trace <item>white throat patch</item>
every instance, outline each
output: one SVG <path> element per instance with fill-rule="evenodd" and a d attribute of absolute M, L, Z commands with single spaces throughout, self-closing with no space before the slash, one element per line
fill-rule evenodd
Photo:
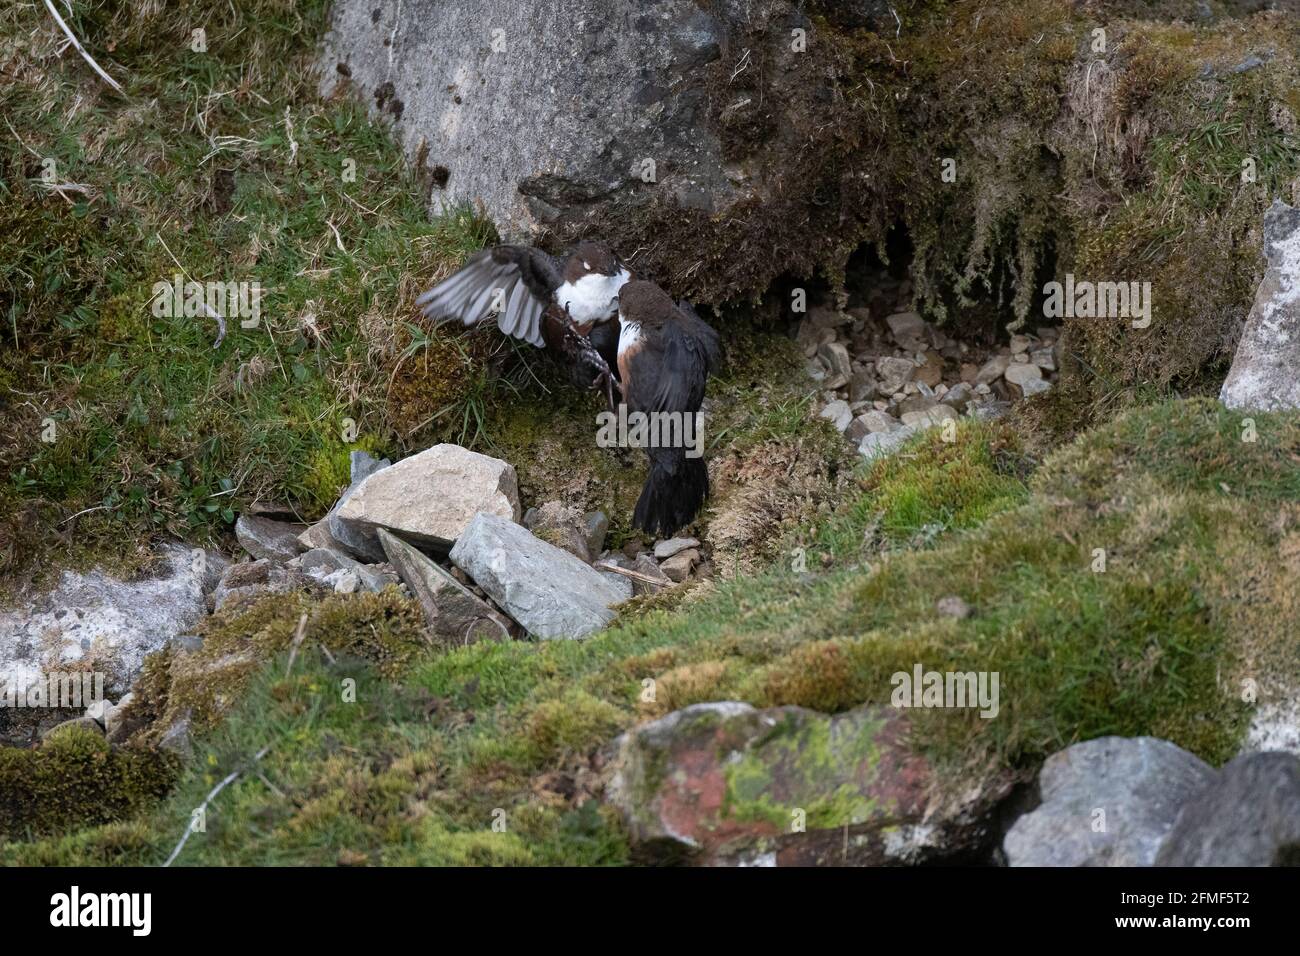
<path fill-rule="evenodd" d="M 562 309 L 566 307 L 575 322 L 583 324 L 611 319 L 617 312 L 617 297 L 619 290 L 631 279 L 628 271 L 624 269 L 612 276 L 591 273 L 574 282 L 565 282 L 555 292 L 556 301 Z"/>
<path fill-rule="evenodd" d="M 641 342 L 641 328 L 640 323 L 626 321 L 620 311 L 620 321 L 621 325 L 617 353 L 620 358 L 630 349 L 634 348 Z"/>

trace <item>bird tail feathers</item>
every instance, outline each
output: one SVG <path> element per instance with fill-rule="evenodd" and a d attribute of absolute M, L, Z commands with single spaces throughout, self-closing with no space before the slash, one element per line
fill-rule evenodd
<path fill-rule="evenodd" d="M 683 449 L 659 449 L 651 454 L 650 471 L 634 511 L 633 524 L 650 534 L 667 538 L 696 518 L 709 492 L 708 472 L 703 458 L 687 458 Z"/>

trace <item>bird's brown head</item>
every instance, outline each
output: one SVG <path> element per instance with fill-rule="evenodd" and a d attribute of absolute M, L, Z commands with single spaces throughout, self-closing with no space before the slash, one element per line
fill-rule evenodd
<path fill-rule="evenodd" d="M 654 324 L 665 321 L 675 307 L 672 299 L 655 283 L 645 280 L 632 280 L 623 285 L 619 293 L 619 310 L 622 320 L 638 323 L 648 322 Z"/>
<path fill-rule="evenodd" d="M 575 282 L 584 276 L 594 274 L 609 276 L 616 276 L 624 267 L 610 248 L 601 242 L 585 240 L 575 246 L 567 262 L 564 277 L 566 281 Z"/>

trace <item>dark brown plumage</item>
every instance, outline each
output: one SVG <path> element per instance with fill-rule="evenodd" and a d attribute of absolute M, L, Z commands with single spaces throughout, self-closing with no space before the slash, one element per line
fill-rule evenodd
<path fill-rule="evenodd" d="M 619 296 L 620 332 L 617 361 L 623 394 L 630 412 L 693 414 L 701 410 L 708 375 L 718 366 L 721 354 L 719 335 L 684 301 L 676 303 L 654 283 L 634 279 L 623 286 Z M 695 519 L 708 493 L 708 476 L 703 457 L 688 457 L 686 447 L 647 447 L 650 470 L 635 509 L 633 523 L 649 533 L 668 536 Z"/>

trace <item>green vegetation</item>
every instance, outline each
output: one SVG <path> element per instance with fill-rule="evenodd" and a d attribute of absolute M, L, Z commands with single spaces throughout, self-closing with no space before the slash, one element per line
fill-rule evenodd
<path fill-rule="evenodd" d="M 94 50 L 109 50 L 128 97 L 107 92 L 75 56 L 49 59 L 59 36 L 41 4 L 10 4 L 0 15 L 10 79 L 0 89 L 10 146 L 0 158 L 0 470 L 11 477 L 0 490 L 0 570 L 16 571 L 51 547 L 50 528 L 75 531 L 75 545 L 59 544 L 60 562 L 159 532 L 197 540 L 219 534 L 243 503 L 263 498 L 284 501 L 313 516 L 332 503 L 345 479 L 349 446 L 391 454 L 438 437 L 458 437 L 472 392 L 467 385 L 490 342 L 433 335 L 410 361 L 399 362 L 411 336 L 400 320 L 422 283 L 453 266 L 490 236 L 489 228 L 465 213 L 429 223 L 423 210 L 429 184 L 408 168 L 390 136 L 349 99 L 321 103 L 314 94 L 308 63 L 328 5 L 267 0 L 239 3 L 132 4 L 102 1 L 76 4 L 69 24 Z M 216 322 L 206 318 L 155 318 L 150 307 L 154 284 L 179 274 L 198 281 L 257 281 L 265 291 L 260 325 L 245 330 L 232 316 L 220 347 Z M 387 414 L 390 401 L 407 415 L 444 416 L 413 437 L 404 418 Z M 79 186 L 61 191 L 42 182 L 46 159 L 53 161 L 54 181 Z M 191 29 L 206 29 L 207 52 L 193 52 Z M 47 418 L 55 423 L 54 441 L 42 441 Z"/>
<path fill-rule="evenodd" d="M 182 858 L 185 863 L 621 863 L 629 852 L 621 827 L 591 796 L 600 780 L 592 755 L 624 727 L 694 702 L 740 698 L 760 706 L 796 704 L 831 713 L 890 699 L 890 675 L 920 662 L 932 670 L 998 670 L 1002 710 L 995 721 L 949 710 L 913 713 L 915 743 L 960 781 L 974 768 L 1028 767 L 1070 742 L 1106 734 L 1156 734 L 1219 763 L 1233 754 L 1250 709 L 1234 693 L 1243 677 L 1297 672 L 1300 604 L 1290 592 L 1300 547 L 1300 416 L 1256 414 L 1257 442 L 1243 442 L 1242 418 L 1209 401 L 1185 401 L 1132 411 L 1053 454 L 1026 480 L 1023 452 L 1010 425 L 964 423 L 954 444 L 927 433 L 891 459 L 863 468 L 850 500 L 809 535 L 808 575 L 779 562 L 760 575 L 726 582 L 685 609 L 648 612 L 587 641 L 489 644 L 412 656 L 383 676 L 362 654 L 326 659 L 314 640 L 345 648 L 347 633 L 368 633 L 374 610 L 335 602 L 330 633 L 312 630 L 289 677 L 283 652 L 256 674 L 231 714 L 207 736 L 174 793 L 141 826 L 117 823 L 3 850 L 10 861 L 161 860 L 208 787 L 269 743 L 260 767 L 273 786 L 249 776 L 230 787 Z M 958 594 L 974 611 L 964 620 L 942 616 L 935 602 Z M 356 704 L 341 702 L 343 679 L 357 681 Z M 646 678 L 656 681 L 655 701 L 641 700 Z M 936 474 L 946 490 L 940 498 L 928 493 Z M 497 811 L 505 812 L 505 833 L 491 827 Z M 1280 689 L 1261 687 L 1261 702 Z"/>

